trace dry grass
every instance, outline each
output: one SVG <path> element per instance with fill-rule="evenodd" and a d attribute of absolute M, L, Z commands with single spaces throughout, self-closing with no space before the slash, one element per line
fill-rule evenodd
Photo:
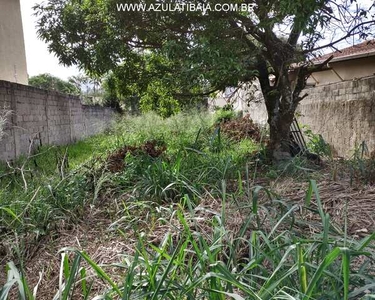
<path fill-rule="evenodd" d="M 2 110 L 1 112 L 0 110 L 0 141 L 1 141 L 5 134 L 5 128 L 7 124 L 10 114 L 11 116 L 11 111 L 6 110 Z"/>
<path fill-rule="evenodd" d="M 26 277 L 31 287 L 35 286 L 41 278 L 38 290 L 38 300 L 51 300 L 59 288 L 59 277 L 61 258 L 59 251 L 64 248 L 74 248 L 85 251 L 98 265 L 104 265 L 106 271 L 119 280 L 121 276 L 121 269 L 116 268 L 109 265 L 123 262 L 124 258 L 129 255 L 133 255 L 137 245 L 139 236 L 144 235 L 149 244 L 159 246 L 164 236 L 169 232 L 174 240 L 179 237 L 182 226 L 174 212 L 177 208 L 177 204 L 173 204 L 169 207 L 162 207 L 150 202 L 145 205 L 132 205 L 130 202 L 125 214 L 118 204 L 129 200 L 126 196 L 116 201 L 102 201 L 99 208 L 87 208 L 87 215 L 75 225 L 59 224 L 53 234 L 46 236 L 36 244 L 30 242 L 25 246 L 24 267 L 27 275 Z M 185 216 L 193 230 L 200 231 L 208 242 L 212 237 L 212 223 L 216 217 L 220 215 L 222 207 L 222 201 L 207 195 L 192 213 L 186 210 Z M 228 216 L 227 227 L 231 229 L 233 237 L 238 233 L 246 217 L 236 206 L 228 205 L 226 212 Z M 9 250 L 13 245 L 7 244 L 8 254 L 1 260 L 2 270 L 7 261 L 15 259 Z M 93 289 L 97 294 L 109 287 L 97 280 Z M 5 274 L 0 272 L 0 285 L 6 281 Z"/>
<path fill-rule="evenodd" d="M 101 201 L 97 207 L 87 207 L 84 217 L 76 224 L 71 225 L 62 223 L 56 225 L 54 232 L 40 240 L 37 244 L 29 243 L 25 245 L 24 264 L 30 286 L 35 286 L 41 275 L 41 280 L 38 292 L 38 299 L 51 299 L 58 289 L 61 258 L 58 251 L 63 248 L 72 247 L 85 251 L 96 262 L 100 265 L 107 265 L 106 271 L 110 273 L 115 280 L 120 280 L 122 270 L 109 265 L 123 262 L 124 258 L 128 255 L 133 255 L 140 235 L 145 236 L 149 244 L 159 245 L 166 234 L 170 233 L 175 240 L 183 228 L 176 215 L 177 204 L 160 206 L 156 203 L 146 202 L 133 203 L 126 195 L 119 199 L 106 199 Z M 329 168 L 319 183 L 320 197 L 325 211 L 331 215 L 332 224 L 337 230 L 343 232 L 345 223 L 345 216 L 347 211 L 348 233 L 354 238 L 362 237 L 375 230 L 375 186 L 361 186 L 351 187 L 349 180 L 342 179 L 338 182 L 330 179 Z M 221 200 L 208 194 L 201 199 L 200 204 L 192 211 L 185 209 L 185 217 L 191 228 L 202 234 L 205 239 L 209 241 L 212 237 L 212 223 L 217 221 L 223 209 Z M 250 214 L 251 206 L 248 197 L 244 196 L 236 202 L 228 201 L 225 208 L 226 226 L 232 234 L 227 237 L 229 244 L 233 241 Z M 293 205 L 298 204 L 303 206 L 308 185 L 296 179 L 283 178 L 271 183 L 272 189 L 282 196 L 286 203 Z M 269 224 L 269 214 L 278 214 L 277 208 L 271 206 L 267 195 L 262 192 L 260 199 L 260 207 L 259 214 L 262 228 L 266 231 L 275 224 Z M 320 228 L 319 216 L 301 208 L 300 213 L 296 212 L 296 219 L 307 222 L 306 229 L 301 225 L 300 231 L 316 233 Z M 103 282 L 96 280 L 93 288 L 98 294 L 107 287 Z M 15 245 L 7 245 L 7 254 L 1 260 L 1 265 L 13 258 L 9 249 Z M 241 243 L 238 253 L 239 258 L 248 251 L 246 243 Z M 253 220 L 244 238 L 249 238 L 251 231 L 258 226 Z M 0 284 L 5 281 L 4 274 L 0 272 Z M 312 200 L 312 207 L 317 204 Z M 263 184 L 267 181 L 260 179 Z"/>
<path fill-rule="evenodd" d="M 38 290 L 38 299 L 44 300 L 50 300 L 58 290 L 59 284 L 59 276 L 61 257 L 59 250 L 68 247 L 84 250 L 96 261 L 100 264 L 110 264 L 121 261 L 121 255 L 128 253 L 132 253 L 133 245 L 127 240 L 122 239 L 119 235 L 108 230 L 113 218 L 115 206 L 111 208 L 108 203 L 103 202 L 96 208 L 88 206 L 84 217 L 76 224 L 67 224 L 63 223 L 57 224 L 54 232 L 42 238 L 37 244 L 33 243 L 33 237 L 26 238 L 29 242 L 24 245 L 26 250 L 24 254 L 24 266 L 30 286 L 34 287 L 41 278 Z M 17 261 L 16 257 L 12 256 L 8 249 L 8 255 L 1 260 L 1 269 L 4 269 L 5 263 L 12 259 Z M 105 288 L 105 285 L 96 280 L 93 290 L 100 292 Z M 0 272 L 0 287 L 6 280 L 4 272 Z M 17 247 L 21 245 L 8 244 L 6 248 Z M 114 269 L 112 274 L 117 274 Z"/>
<path fill-rule="evenodd" d="M 247 138 L 252 139 L 259 142 L 262 138 L 260 129 L 253 121 L 250 117 L 250 114 L 243 117 L 225 121 L 220 124 L 221 131 L 231 140 L 236 141 L 240 141 Z"/>
<path fill-rule="evenodd" d="M 348 234 L 355 237 L 361 237 L 375 231 L 375 186 L 365 185 L 350 186 L 350 179 L 340 179 L 340 181 L 334 181 L 330 179 L 330 174 L 326 174 L 318 184 L 320 198 L 322 202 L 324 210 L 329 213 L 332 222 L 338 229 L 343 231 L 346 217 L 347 217 Z M 305 200 L 306 192 L 308 184 L 289 178 L 278 181 L 274 186 L 274 190 L 285 198 L 290 203 L 299 204 L 303 205 Z M 306 220 L 312 221 L 318 216 L 312 213 L 305 216 Z M 312 202 L 313 208 L 317 203 Z"/>

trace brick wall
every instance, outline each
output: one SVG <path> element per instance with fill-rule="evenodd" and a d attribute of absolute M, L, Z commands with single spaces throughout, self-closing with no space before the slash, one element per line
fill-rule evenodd
<path fill-rule="evenodd" d="M 96 134 L 104 130 L 110 126 L 115 117 L 113 109 L 96 106 L 86 106 L 81 104 L 78 97 L 66 95 L 55 92 L 43 90 L 28 86 L 12 83 L 5 81 L 0 81 L 0 112 L 11 110 L 5 130 L 5 135 L 0 142 L 0 160 L 6 160 L 13 159 L 23 154 L 27 154 L 29 150 L 31 142 L 34 149 L 40 145 L 61 145 L 68 144 L 88 136 Z"/>
<path fill-rule="evenodd" d="M 347 81 L 320 86 L 306 90 L 309 96 L 302 101 L 299 107 L 299 111 L 302 115 L 299 119 L 300 123 L 308 125 L 313 132 L 322 134 L 323 138 L 333 147 L 335 154 L 346 157 L 350 156 L 355 148 L 364 141 L 367 145 L 370 152 L 375 150 L 375 77 L 369 77 L 353 81 Z"/>

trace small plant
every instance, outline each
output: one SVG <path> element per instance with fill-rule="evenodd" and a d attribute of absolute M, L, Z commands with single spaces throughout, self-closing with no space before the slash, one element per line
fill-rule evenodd
<path fill-rule="evenodd" d="M 313 153 L 314 153 L 320 156 L 325 157 L 332 159 L 332 155 L 333 155 L 331 147 L 323 138 L 321 134 L 317 134 L 313 133 L 310 129 L 306 129 L 305 128 L 304 133 L 308 138 L 309 140 L 307 144 L 308 149 Z"/>
<path fill-rule="evenodd" d="M 6 111 L 0 111 L 0 142 L 3 138 L 5 133 L 5 127 L 7 123 L 7 121 L 11 113 L 11 111 L 4 110 Z"/>
<path fill-rule="evenodd" d="M 234 110 L 230 109 L 218 109 L 215 113 L 214 117 L 215 119 L 214 123 L 217 125 L 221 123 L 224 123 L 233 119 L 236 117 L 236 114 Z"/>
<path fill-rule="evenodd" d="M 349 160 L 347 161 L 347 165 L 350 173 L 351 183 L 352 185 L 354 180 L 361 181 L 368 184 L 368 183 L 373 184 L 375 183 L 375 161 L 374 157 L 369 155 L 367 144 L 363 141 L 360 145 L 355 148 L 353 154 Z"/>
<path fill-rule="evenodd" d="M 375 233 L 359 241 L 338 237 L 330 222 L 330 216 L 324 212 L 315 181 L 310 181 L 309 187 L 306 193 L 305 205 L 288 205 L 283 201 L 274 197 L 271 191 L 258 186 L 251 190 L 252 199 L 249 212 L 241 227 L 235 231 L 230 226 L 227 211 L 230 207 L 229 196 L 223 187 L 221 211 L 213 212 L 212 220 L 205 220 L 205 227 L 198 226 L 199 218 L 198 212 L 188 196 L 183 197 L 180 205 L 169 211 L 170 216 L 160 217 L 166 224 L 170 223 L 171 228 L 160 241 L 158 245 L 148 243 L 146 235 L 139 237 L 134 255 L 126 255 L 122 263 L 110 266 L 117 268 L 123 279 L 115 281 L 107 266 L 98 265 L 85 252 L 72 249 L 62 249 L 61 269 L 58 290 L 55 296 L 59 299 L 68 299 L 76 289 L 80 290 L 84 300 L 90 298 L 90 283 L 86 274 L 92 273 L 96 276 L 90 276 L 92 282 L 99 281 L 105 282 L 107 287 L 96 299 L 215 299 L 219 300 L 230 299 L 301 299 L 305 300 L 320 299 L 344 300 L 353 299 L 370 299 L 375 296 L 375 276 L 371 271 L 371 266 L 375 253 L 371 244 L 375 238 Z M 17 284 L 20 299 L 27 300 L 26 291 L 30 290 L 26 281 L 10 262 L 8 268 L 14 275 L 8 276 L 8 281 L 0 292 L 0 299 L 5 299 L 13 285 Z M 321 220 L 320 224 L 314 223 L 304 225 L 320 229 L 320 233 L 310 236 L 294 227 L 298 211 L 309 211 L 317 215 Z M 262 189 L 270 196 L 269 206 L 261 205 L 258 201 Z M 267 212 L 267 222 L 262 221 L 261 214 Z M 282 206 L 282 210 L 275 214 L 274 206 Z M 361 257 L 360 263 L 353 263 L 357 257 Z"/>

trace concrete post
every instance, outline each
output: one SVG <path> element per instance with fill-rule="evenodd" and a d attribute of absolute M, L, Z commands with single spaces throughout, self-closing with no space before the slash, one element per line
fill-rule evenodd
<path fill-rule="evenodd" d="M 20 4 L 19 0 L 0 0 L 0 80 L 4 80 L 28 85 L 28 79 L 26 59 L 24 39 L 21 14 Z"/>

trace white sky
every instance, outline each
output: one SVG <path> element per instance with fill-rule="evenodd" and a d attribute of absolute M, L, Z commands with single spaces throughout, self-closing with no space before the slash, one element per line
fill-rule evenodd
<path fill-rule="evenodd" d="M 65 67 L 59 64 L 58 59 L 48 51 L 47 44 L 37 38 L 35 25 L 36 19 L 33 15 L 32 7 L 38 3 L 43 2 L 43 0 L 20 0 L 21 6 L 26 53 L 28 71 L 29 77 L 43 73 L 49 73 L 63 79 L 66 79 L 71 76 L 79 74 L 78 68 L 74 67 Z"/>
<path fill-rule="evenodd" d="M 43 73 L 49 73 L 66 80 L 70 76 L 77 75 L 79 72 L 78 68 L 74 67 L 69 67 L 69 68 L 59 64 L 58 59 L 48 51 L 47 44 L 37 38 L 36 30 L 35 26 L 36 18 L 33 14 L 34 12 L 32 8 L 35 4 L 43 2 L 43 0 L 20 0 L 21 6 L 25 43 L 29 77 Z M 359 0 L 360 5 L 368 6 L 372 4 L 374 0 Z M 347 46 L 345 41 L 338 46 L 340 48 Z"/>

